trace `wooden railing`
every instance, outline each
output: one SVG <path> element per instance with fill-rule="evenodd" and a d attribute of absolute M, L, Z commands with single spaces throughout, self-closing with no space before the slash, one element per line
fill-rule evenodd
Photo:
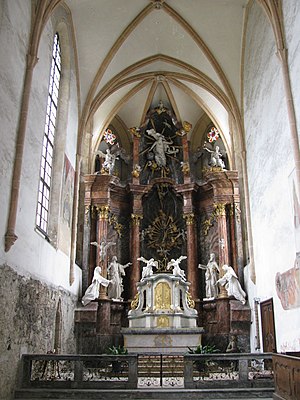
<path fill-rule="evenodd" d="M 119 355 L 59 355 L 55 354 L 39 355 L 22 355 L 22 371 L 21 388 L 44 388 L 79 389 L 132 389 L 159 385 L 163 387 L 181 387 L 197 389 L 210 388 L 274 388 L 271 354 L 207 354 L 199 355 L 187 354 L 183 356 L 167 354 Z"/>
<path fill-rule="evenodd" d="M 294 357 L 286 355 L 274 354 L 273 357 L 274 379 L 275 383 L 275 392 L 273 396 L 274 399 L 283 400 L 300 400 L 300 357 Z"/>

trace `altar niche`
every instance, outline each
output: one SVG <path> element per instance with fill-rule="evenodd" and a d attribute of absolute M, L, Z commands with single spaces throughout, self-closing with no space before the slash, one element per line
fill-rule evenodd
<path fill-rule="evenodd" d="M 183 217 L 183 199 L 181 195 L 175 192 L 174 187 L 167 181 L 161 181 L 153 185 L 149 193 L 143 196 L 143 218 L 141 224 L 141 254 L 147 259 L 153 258 L 158 261 L 158 267 L 156 272 L 166 272 L 167 265 L 170 260 L 179 258 L 182 254 L 186 254 L 186 234 L 185 223 Z M 186 261 L 183 261 L 181 265 L 186 272 Z"/>

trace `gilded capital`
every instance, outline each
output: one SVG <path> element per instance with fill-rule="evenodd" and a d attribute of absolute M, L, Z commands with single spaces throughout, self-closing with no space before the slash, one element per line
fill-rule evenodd
<path fill-rule="evenodd" d="M 133 222 L 133 224 L 139 226 L 140 224 L 141 219 L 142 221 L 143 215 L 141 214 L 136 214 L 132 213 L 131 216 L 131 218 Z"/>
<path fill-rule="evenodd" d="M 226 204 L 224 203 L 216 203 L 212 206 L 214 207 L 214 211 L 213 212 L 216 217 L 225 216 L 226 214 L 226 210 L 225 208 Z"/>
<path fill-rule="evenodd" d="M 186 221 L 187 226 L 188 225 L 190 225 L 194 224 L 195 218 L 195 217 L 194 213 L 186 213 L 188 214 L 184 214 L 183 217 Z"/>
<path fill-rule="evenodd" d="M 85 208 L 85 222 L 88 223 L 89 219 L 90 210 L 90 206 L 88 205 L 86 205 Z"/>
<path fill-rule="evenodd" d="M 108 220 L 109 216 L 109 206 L 107 205 L 103 205 L 105 206 L 98 206 L 96 207 L 99 217 L 100 220 Z"/>

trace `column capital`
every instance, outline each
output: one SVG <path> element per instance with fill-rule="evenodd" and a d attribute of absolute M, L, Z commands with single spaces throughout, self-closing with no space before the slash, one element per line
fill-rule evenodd
<path fill-rule="evenodd" d="M 225 210 L 226 203 L 215 203 L 213 204 L 214 210 L 213 212 L 216 218 L 223 216 L 227 215 L 226 214 L 226 208 Z"/>
<path fill-rule="evenodd" d="M 195 216 L 194 213 L 190 212 L 192 213 L 187 213 L 183 215 L 183 217 L 186 221 L 187 226 L 188 225 L 190 225 L 194 224 L 195 220 Z"/>
<path fill-rule="evenodd" d="M 107 205 L 104 205 L 100 206 L 96 206 L 96 209 L 98 213 L 100 221 L 101 220 L 108 220 L 109 216 L 109 206 Z"/>
<path fill-rule="evenodd" d="M 137 214 L 133 213 L 132 212 L 131 217 L 133 224 L 138 226 L 140 225 L 140 221 L 143 219 L 143 215 L 141 214 Z"/>

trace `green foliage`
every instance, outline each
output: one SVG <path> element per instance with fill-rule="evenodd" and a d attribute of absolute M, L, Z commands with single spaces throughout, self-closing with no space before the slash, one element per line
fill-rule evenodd
<path fill-rule="evenodd" d="M 122 346 L 118 345 L 120 346 L 113 346 L 108 348 L 108 354 L 117 355 L 124 355 L 128 354 L 128 350 Z"/>
<path fill-rule="evenodd" d="M 188 347 L 188 352 L 191 354 L 207 354 L 216 353 L 220 351 L 215 345 L 208 345 L 210 344 L 203 346 L 202 345 L 198 345 L 196 349 L 191 349 L 193 348 Z"/>

